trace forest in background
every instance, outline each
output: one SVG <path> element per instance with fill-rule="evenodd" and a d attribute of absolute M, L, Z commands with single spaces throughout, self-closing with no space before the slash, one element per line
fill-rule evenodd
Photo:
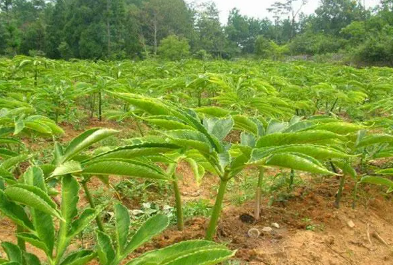
<path fill-rule="evenodd" d="M 229 14 L 226 25 L 220 23 L 218 10 L 213 1 L 197 5 L 189 4 L 182 0 L 0 0 L 0 56 L 14 56 L 20 54 L 68 60 L 72 58 L 113 60 L 126 59 L 144 59 L 158 56 L 163 59 L 176 60 L 190 57 L 202 59 L 217 58 L 228 59 L 249 56 L 261 58 L 278 59 L 287 56 L 305 55 L 310 56 L 320 55 L 335 57 L 343 56 L 351 61 L 392 65 L 393 61 L 393 0 L 381 0 L 378 6 L 367 10 L 362 1 L 346 0 L 321 0 L 314 14 L 306 15 L 301 10 L 307 4 L 307 0 L 285 0 L 276 2 L 269 8 L 260 12 L 274 18 L 257 19 L 243 15 L 235 7 Z"/>

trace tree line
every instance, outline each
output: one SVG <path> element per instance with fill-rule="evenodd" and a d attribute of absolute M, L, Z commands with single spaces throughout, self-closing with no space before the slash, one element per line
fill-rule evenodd
<path fill-rule="evenodd" d="M 319 6 L 313 14 L 305 15 L 302 11 L 308 0 L 279 0 L 264 12 L 274 19 L 265 18 L 261 19 L 245 16 L 236 8 L 232 9 L 228 17 L 226 25 L 220 23 L 218 10 L 213 1 L 200 4 L 188 4 L 183 0 L 4 0 L 0 0 L 0 55 L 13 56 L 18 54 L 46 56 L 50 58 L 63 59 L 77 58 L 86 59 L 142 59 L 157 56 L 174 60 L 192 56 L 200 59 L 213 58 L 230 58 L 253 55 L 263 58 L 278 58 L 289 55 L 345 54 L 366 62 L 393 62 L 393 0 L 383 0 L 375 7 L 366 9 L 363 1 L 345 0 L 321 0 Z"/>

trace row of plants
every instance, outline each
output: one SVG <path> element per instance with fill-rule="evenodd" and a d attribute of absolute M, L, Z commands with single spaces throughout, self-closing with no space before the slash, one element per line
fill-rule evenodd
<path fill-rule="evenodd" d="M 389 113 L 389 69 L 358 69 L 302 63 L 282 64 L 275 62 L 209 62 L 187 61 L 160 66 L 159 62 L 133 64 L 129 62 L 114 63 L 77 61 L 68 63 L 37 58 L 18 58 L 1 61 L 2 74 L 0 106 L 0 212 L 15 223 L 17 243 L 3 242 L 2 247 L 7 255 L 0 264 L 86 264 L 95 258 L 102 264 L 115 265 L 127 260 L 128 264 L 216 264 L 232 257 L 236 252 L 214 242 L 229 182 L 234 181 L 240 173 L 255 174 L 255 220 L 261 217 L 262 192 L 268 170 L 272 167 L 287 173 L 290 190 L 299 172 L 340 178 L 335 205 L 339 208 L 345 182 L 349 179 L 355 184 L 352 193 L 355 208 L 359 190 L 366 183 L 386 186 L 389 192 L 393 190 L 393 183 L 390 179 L 393 170 L 385 165 L 380 169 L 372 170 L 367 166 L 371 160 L 391 158 L 393 149 Z M 184 205 L 179 184 L 178 164 L 186 162 L 190 167 L 198 184 L 206 177 L 215 178 L 219 184 L 204 240 L 186 241 L 133 258 L 136 249 L 163 231 L 169 224 L 168 216 L 162 214 L 154 215 L 133 233 L 128 209 L 119 202 L 106 204 L 96 203 L 89 184 L 95 177 L 111 189 L 111 177 L 116 176 L 168 183 L 173 191 L 177 226 L 179 230 L 187 229 L 184 220 Z M 67 144 L 61 144 L 58 137 L 65 132 L 57 123 L 72 118 L 67 116 L 73 110 L 78 115 L 84 111 L 87 117 L 112 118 L 124 124 L 136 123 L 139 137 L 127 139 L 126 145 L 96 147 L 119 132 L 112 129 L 88 129 Z M 70 250 L 77 242 L 77 237 L 92 223 L 96 223 L 94 247 L 74 252 Z M 46 137 L 53 150 L 51 159 L 42 159 L 25 141 Z M 104 226 L 103 215 L 113 208 L 115 227 L 113 231 Z M 27 251 L 26 243 L 44 252 L 40 257 Z M 78 211 L 81 195 L 85 197 L 90 207 Z M 192 67 L 202 70 L 197 75 Z M 347 115 L 356 121 L 350 122 Z"/>
<path fill-rule="evenodd" d="M 1 59 L 0 64 L 0 75 L 3 80 L 0 84 L 0 92 L 4 98 L 14 106 L 18 105 L 30 108 L 30 112 L 49 117 L 58 122 L 70 122 L 79 123 L 87 117 L 108 118 L 120 117 L 116 111 L 120 102 L 110 96 L 106 91 L 142 94 L 153 97 L 163 97 L 168 100 L 191 107 L 196 107 L 220 105 L 234 111 L 245 111 L 250 114 L 257 110 L 266 116 L 281 119 L 288 119 L 294 115 L 309 117 L 316 114 L 335 115 L 346 115 L 352 119 L 362 121 L 374 121 L 389 112 L 392 75 L 391 68 L 375 68 L 357 69 L 352 67 L 304 62 L 236 61 L 216 61 L 208 62 L 193 60 L 174 62 L 149 61 L 139 62 L 121 61 L 117 62 L 63 61 L 56 61 L 38 57 L 25 57 L 19 56 L 12 59 Z M 126 112 L 133 110 L 124 105 L 122 109 Z"/>

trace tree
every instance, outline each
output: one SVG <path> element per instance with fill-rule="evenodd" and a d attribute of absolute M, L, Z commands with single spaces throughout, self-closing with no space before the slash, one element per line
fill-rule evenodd
<path fill-rule="evenodd" d="M 259 36 L 256 41 L 255 44 L 255 53 L 258 57 L 263 58 L 270 58 L 273 56 L 274 48 L 272 41 L 269 40 L 262 36 Z"/>
<path fill-rule="evenodd" d="M 216 6 L 213 2 L 203 4 L 200 9 L 196 14 L 196 26 L 197 42 L 196 46 L 198 47 L 197 50 L 203 49 L 205 50 L 214 56 L 218 57 L 222 57 L 226 46 L 226 39 L 222 28 L 219 19 L 219 13 Z"/>
<path fill-rule="evenodd" d="M 158 49 L 160 55 L 163 58 L 171 60 L 179 60 L 189 56 L 190 51 L 190 47 L 187 40 L 183 38 L 180 38 L 175 35 L 171 35 L 166 38 L 162 40 Z"/>
<path fill-rule="evenodd" d="M 364 9 L 357 1 L 345 0 L 322 0 L 320 6 L 315 10 L 316 15 L 314 21 L 312 22 L 314 31 L 318 31 L 327 34 L 331 34 L 337 36 L 340 34 L 341 29 L 345 27 L 354 21 L 358 21 L 362 20 L 365 14 Z"/>
<path fill-rule="evenodd" d="M 227 33 L 228 40 L 234 42 L 237 46 L 241 48 L 245 47 L 250 37 L 250 31 L 248 19 L 246 16 L 242 16 L 237 8 L 233 8 L 230 12 L 227 25 L 225 29 L 226 35 Z"/>
<path fill-rule="evenodd" d="M 164 38 L 172 34 L 180 36 L 189 36 L 192 31 L 192 20 L 191 13 L 184 0 L 147 0 L 142 3 L 141 12 L 141 17 L 143 33 L 143 37 L 147 40 L 147 43 L 153 47 L 153 53 L 157 54 L 159 42 Z"/>

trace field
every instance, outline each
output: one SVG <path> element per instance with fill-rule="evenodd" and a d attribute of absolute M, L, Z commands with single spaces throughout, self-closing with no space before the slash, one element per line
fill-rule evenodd
<path fill-rule="evenodd" d="M 2 248 L 0 264 L 14 265 L 155 264 L 389 264 L 393 262 L 392 243 L 393 234 L 392 217 L 393 165 L 392 107 L 393 69 L 379 67 L 363 68 L 307 62 L 185 60 L 178 62 L 148 60 L 140 62 L 124 61 L 113 62 L 72 60 L 64 61 L 18 56 L 13 59 L 0 59 L 0 238 Z"/>

